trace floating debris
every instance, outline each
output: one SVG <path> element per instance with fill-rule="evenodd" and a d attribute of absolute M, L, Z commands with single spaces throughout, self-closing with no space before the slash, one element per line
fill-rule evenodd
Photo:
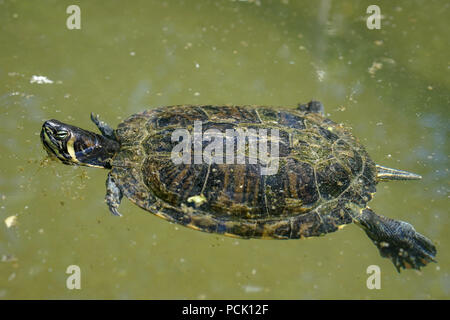
<path fill-rule="evenodd" d="M 18 260 L 15 256 L 8 254 L 6 255 L 2 255 L 1 259 L 0 260 L 2 262 L 6 262 L 4 263 L 11 262 L 17 262 Z"/>
<path fill-rule="evenodd" d="M 320 83 L 321 82 L 325 79 L 324 78 L 326 73 L 324 72 L 326 71 L 320 70 L 316 70 L 317 77 Z"/>
<path fill-rule="evenodd" d="M 373 62 L 371 67 L 368 70 L 369 74 L 370 73 L 373 77 L 377 71 L 381 69 L 382 69 L 383 65 L 382 63 L 378 62 Z"/>
<path fill-rule="evenodd" d="M 17 72 L 8 72 L 8 76 L 12 77 L 21 76 L 19 77 L 24 77 L 24 75 Z"/>
<path fill-rule="evenodd" d="M 394 65 L 396 65 L 396 61 L 394 59 L 386 57 L 384 57 L 380 59 L 382 60 L 382 61 L 389 64 Z"/>
<path fill-rule="evenodd" d="M 379 46 L 383 45 L 383 40 L 375 40 L 374 43 L 375 45 Z"/>
<path fill-rule="evenodd" d="M 246 285 L 242 286 L 242 287 L 246 293 L 255 293 L 260 292 L 264 289 L 261 287 L 250 285 Z"/>
<path fill-rule="evenodd" d="M 31 78 L 30 83 L 45 84 L 52 84 L 53 82 L 53 81 L 44 76 L 39 76 L 33 75 Z"/>
<path fill-rule="evenodd" d="M 10 228 L 17 225 L 17 216 L 14 215 L 12 216 L 7 217 L 4 221 L 6 226 L 8 227 L 6 228 Z"/>

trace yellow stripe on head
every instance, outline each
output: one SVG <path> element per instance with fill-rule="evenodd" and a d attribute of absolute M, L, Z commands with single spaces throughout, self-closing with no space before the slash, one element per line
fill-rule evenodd
<path fill-rule="evenodd" d="M 78 158 L 77 160 L 74 148 L 74 143 L 76 138 L 77 137 L 73 136 L 67 141 L 67 152 L 68 152 L 72 159 L 71 160 L 75 163 L 79 163 Z"/>
<path fill-rule="evenodd" d="M 51 156 L 56 157 L 60 156 L 61 154 L 59 150 L 54 144 L 50 138 L 47 131 L 45 130 L 43 130 L 44 141 L 46 142 L 46 149 L 51 149 L 47 151 L 50 151 L 51 153 L 49 153 Z M 54 154 L 51 154 L 52 152 Z"/>

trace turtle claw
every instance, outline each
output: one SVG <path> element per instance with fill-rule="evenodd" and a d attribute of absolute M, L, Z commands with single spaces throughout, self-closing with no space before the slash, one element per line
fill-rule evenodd
<path fill-rule="evenodd" d="M 93 112 L 91 112 L 90 117 L 92 121 L 96 124 L 100 121 L 98 119 L 99 117 L 98 113 L 96 116 Z"/>
<path fill-rule="evenodd" d="M 95 113 L 91 112 L 90 117 L 91 121 L 101 130 L 100 128 L 101 126 L 101 120 L 99 119 L 99 115 L 97 114 L 93 114 Z"/>
<path fill-rule="evenodd" d="M 112 214 L 112 215 L 121 217 L 123 216 L 117 209 L 117 208 L 110 206 L 109 209 Z"/>

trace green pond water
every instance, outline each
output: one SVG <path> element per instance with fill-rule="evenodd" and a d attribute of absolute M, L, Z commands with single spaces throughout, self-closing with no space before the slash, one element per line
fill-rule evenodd
<path fill-rule="evenodd" d="M 381 10 L 381 29 L 369 30 L 366 25 L 368 1 L 295 1 L 291 0 L 217 1 L 0 1 L 0 299 L 286 299 L 448 299 L 450 295 L 449 261 L 449 91 L 450 85 L 448 27 L 449 5 L 444 1 L 376 1 Z M 67 166 L 47 160 L 38 137 L 43 121 L 54 118 L 91 130 L 95 129 L 89 118 L 92 111 L 114 126 L 133 113 L 158 106 L 180 104 L 295 105 L 312 99 L 323 101 L 329 118 L 351 127 L 377 163 L 414 172 L 424 176 L 421 181 L 381 183 L 370 205 L 377 213 L 408 222 L 436 243 L 438 263 L 432 263 L 420 271 L 408 270 L 398 274 L 390 260 L 380 257 L 377 249 L 361 229 L 354 224 L 324 237 L 289 241 L 236 239 L 196 231 L 164 221 L 124 200 L 121 206 L 122 218 L 112 217 L 104 202 L 106 170 Z M 66 7 L 75 3 L 81 8 L 81 30 L 68 30 Z M 381 289 L 368 290 L 366 283 L 369 265 L 378 265 L 381 271 Z M 78 265 L 81 271 L 81 289 L 69 290 L 66 285 L 69 265 Z M 32 76 L 40 76 L 53 83 L 36 83 Z"/>

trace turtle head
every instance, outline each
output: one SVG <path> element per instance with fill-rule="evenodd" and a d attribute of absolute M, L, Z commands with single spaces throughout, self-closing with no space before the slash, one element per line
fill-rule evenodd
<path fill-rule="evenodd" d="M 120 144 L 116 141 L 95 133 L 52 119 L 44 122 L 40 135 L 42 143 L 49 156 L 56 158 L 65 164 L 72 165 L 82 165 L 94 167 L 111 168 L 111 160 L 120 148 Z"/>

